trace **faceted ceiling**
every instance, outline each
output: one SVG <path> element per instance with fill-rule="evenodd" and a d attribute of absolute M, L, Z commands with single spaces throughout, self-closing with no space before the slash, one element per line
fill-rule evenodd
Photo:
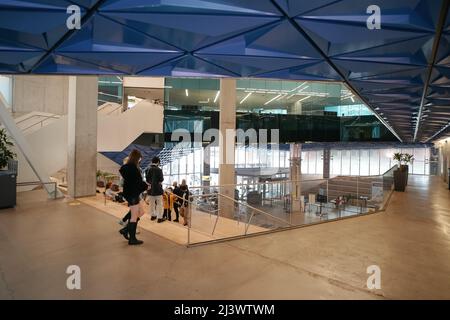
<path fill-rule="evenodd" d="M 165 76 L 248 77 L 302 80 L 342 81 L 370 107 L 384 124 L 402 141 L 428 142 L 446 134 L 450 126 L 450 27 L 449 0 L 190 0 L 0 0 L 0 74 L 73 74 Z M 68 30 L 66 23 L 71 14 L 66 11 L 72 4 L 80 7 L 81 29 Z M 367 23 L 373 12 L 367 9 L 373 4 L 380 8 L 380 29 L 369 29 Z"/>

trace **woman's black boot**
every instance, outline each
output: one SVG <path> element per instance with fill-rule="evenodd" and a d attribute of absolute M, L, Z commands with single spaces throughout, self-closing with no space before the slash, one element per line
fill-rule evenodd
<path fill-rule="evenodd" d="M 138 245 L 143 244 L 143 241 L 136 239 L 136 234 L 137 222 L 131 222 L 128 224 L 129 240 L 128 244 L 131 245 Z"/>

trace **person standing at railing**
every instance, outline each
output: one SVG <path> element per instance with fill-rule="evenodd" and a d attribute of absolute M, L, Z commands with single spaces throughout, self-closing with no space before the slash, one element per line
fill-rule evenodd
<path fill-rule="evenodd" d="M 157 222 L 160 223 L 164 221 L 163 216 L 163 195 L 164 191 L 162 185 L 164 178 L 162 170 L 159 166 L 160 165 L 160 161 L 159 157 L 154 156 L 152 162 L 149 168 L 146 173 L 146 180 L 150 187 L 148 192 L 149 196 L 149 213 L 151 217 L 151 221 L 157 219 Z"/>
<path fill-rule="evenodd" d="M 139 168 L 139 164 L 142 158 L 141 153 L 135 149 L 130 154 L 127 163 L 121 167 L 119 171 L 124 180 L 123 185 L 123 194 L 128 203 L 131 213 L 131 219 L 127 226 L 127 232 L 129 236 L 129 245 L 139 245 L 143 243 L 143 241 L 136 239 L 136 231 L 138 220 L 145 212 L 142 205 L 140 194 L 145 191 L 148 187 L 147 183 L 143 179 Z"/>
<path fill-rule="evenodd" d="M 175 218 L 174 222 L 179 222 L 179 210 L 181 206 L 182 192 L 176 181 L 174 181 L 173 184 L 173 193 L 172 195 L 174 199 L 173 204 L 173 208 L 175 212 L 176 216 L 176 220 Z"/>
<path fill-rule="evenodd" d="M 180 213 L 183 218 L 183 225 L 186 226 L 188 225 L 189 219 L 189 212 L 188 208 L 190 199 L 189 191 L 187 186 L 186 184 L 182 184 L 180 187 L 181 193 L 182 193 L 181 200 L 181 208 Z"/>

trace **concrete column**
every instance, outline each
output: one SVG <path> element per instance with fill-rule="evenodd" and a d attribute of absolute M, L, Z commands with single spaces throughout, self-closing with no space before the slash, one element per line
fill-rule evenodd
<path fill-rule="evenodd" d="M 301 203 L 301 182 L 300 184 L 301 176 L 301 144 L 290 144 L 290 169 L 291 191 L 291 213 L 297 213 L 303 210 L 303 203 Z"/>
<path fill-rule="evenodd" d="M 74 198 L 86 196 L 91 196 L 96 194 L 97 145 L 97 111 L 98 89 L 98 81 L 97 77 L 91 76 L 70 76 L 69 81 L 68 106 L 68 154 L 67 169 L 68 191 L 69 196 Z"/>
<path fill-rule="evenodd" d="M 225 78 L 220 81 L 220 105 L 219 128 L 220 133 L 219 144 L 219 186 L 232 185 L 236 183 L 234 157 L 235 159 L 235 140 L 236 118 L 236 80 L 234 79 Z M 232 201 L 219 197 L 219 206 L 220 214 L 223 216 L 234 217 L 234 205 Z M 226 196 L 234 199 L 234 185 L 220 188 L 220 193 Z"/>
<path fill-rule="evenodd" d="M 210 166 L 210 158 L 211 154 L 210 152 L 210 148 L 207 148 L 207 144 L 203 144 L 203 159 L 202 182 L 202 186 L 205 187 L 203 190 L 205 194 L 209 194 L 211 192 L 209 187 L 210 185 L 210 177 L 211 173 Z"/>
<path fill-rule="evenodd" d="M 323 153 L 323 178 L 326 179 L 330 178 L 330 166 L 331 152 L 329 146 L 328 148 L 324 148 Z"/>

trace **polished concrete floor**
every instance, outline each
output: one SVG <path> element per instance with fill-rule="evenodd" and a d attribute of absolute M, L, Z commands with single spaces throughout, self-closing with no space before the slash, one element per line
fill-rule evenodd
<path fill-rule="evenodd" d="M 190 248 L 179 245 L 146 231 L 141 231 L 140 238 L 146 242 L 141 247 L 131 247 L 117 234 L 118 226 L 115 218 L 87 205 L 65 200 L 48 201 L 40 190 L 21 194 L 17 208 L 0 210 L 0 299 L 47 299 L 51 298 L 76 299 L 304 299 L 450 299 L 450 192 L 438 177 L 412 177 L 407 193 L 394 193 L 386 212 L 224 243 Z M 81 290 L 68 290 L 66 286 L 68 265 L 78 265 L 81 269 Z M 366 284 L 368 276 L 366 268 L 375 264 L 381 268 L 381 290 L 368 290 Z"/>

